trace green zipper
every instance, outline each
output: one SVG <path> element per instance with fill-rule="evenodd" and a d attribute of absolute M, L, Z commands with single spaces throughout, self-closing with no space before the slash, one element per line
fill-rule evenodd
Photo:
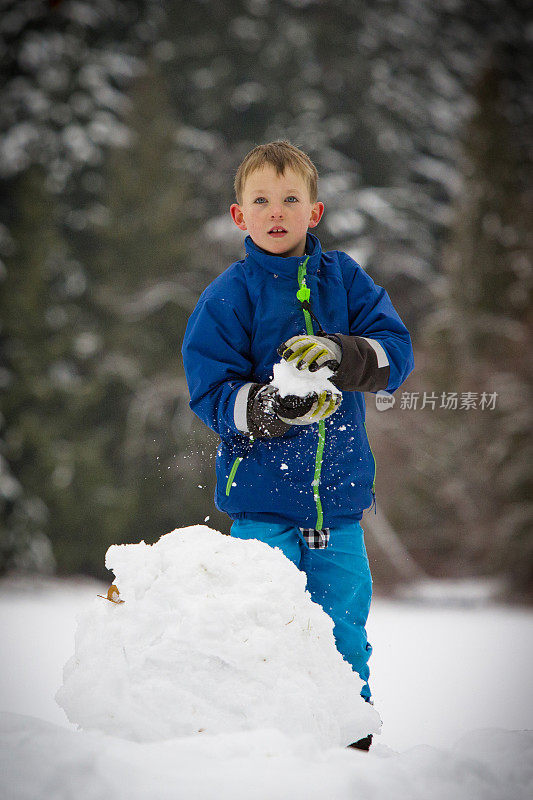
<path fill-rule="evenodd" d="M 236 457 L 232 465 L 228 478 L 226 486 L 226 496 L 229 496 L 232 486 L 236 472 L 242 460 L 242 457 Z"/>
<path fill-rule="evenodd" d="M 317 519 L 315 527 L 319 531 L 323 526 L 323 513 L 319 489 L 325 441 L 325 424 L 324 420 L 320 420 L 318 426 L 318 441 L 315 460 L 315 470 L 312 484 L 313 488 L 313 496 L 317 511 Z M 306 269 L 309 255 L 305 260 L 299 264 L 298 273 L 298 280 L 299 288 L 296 294 L 298 300 L 302 303 L 309 303 L 311 293 L 306 284 Z M 302 308 L 304 316 L 307 335 L 314 335 L 311 315 L 307 309 Z"/>

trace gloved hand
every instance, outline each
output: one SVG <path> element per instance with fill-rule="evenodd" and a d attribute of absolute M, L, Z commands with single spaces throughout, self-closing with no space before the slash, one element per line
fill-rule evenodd
<path fill-rule="evenodd" d="M 312 392 L 304 397 L 294 395 L 280 396 L 278 390 L 271 385 L 253 384 L 250 389 L 247 402 L 247 424 L 249 433 L 255 438 L 270 438 L 283 435 L 293 425 L 308 425 L 329 417 L 340 405 L 342 398 L 342 394 L 327 391 L 323 391 L 319 394 Z"/>
<path fill-rule="evenodd" d="M 324 336 L 317 336 L 305 334 L 292 337 L 278 347 L 278 353 L 283 359 L 292 364 L 299 370 L 308 370 L 314 372 L 324 367 L 329 367 L 334 373 L 338 368 L 342 358 L 342 347 L 334 337 Z"/>
<path fill-rule="evenodd" d="M 329 381 L 342 391 L 376 392 L 387 388 L 390 375 L 389 357 L 382 343 L 373 338 L 337 333 L 318 336 L 304 334 L 292 337 L 278 347 L 278 352 L 284 360 L 295 365 L 298 369 L 312 372 L 327 366 L 334 372 Z"/>
<path fill-rule="evenodd" d="M 247 424 L 249 433 L 255 438 L 270 438 L 283 435 L 291 425 L 280 419 L 277 414 L 279 395 L 273 386 L 256 383 L 250 387 L 247 403 Z"/>
<path fill-rule="evenodd" d="M 277 407 L 277 415 L 283 421 L 293 425 L 306 425 L 318 422 L 328 417 L 335 412 L 342 402 L 342 394 L 325 390 L 319 393 L 312 392 L 302 398 L 293 394 L 281 398 L 278 394 Z"/>

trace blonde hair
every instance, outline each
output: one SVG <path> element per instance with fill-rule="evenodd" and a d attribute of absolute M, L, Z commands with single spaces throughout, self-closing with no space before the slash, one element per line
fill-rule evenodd
<path fill-rule="evenodd" d="M 251 173 L 268 165 L 274 167 L 278 175 L 283 175 L 286 169 L 291 169 L 305 179 L 308 186 L 311 202 L 316 203 L 318 195 L 318 174 L 315 166 L 307 154 L 286 140 L 279 140 L 256 146 L 246 155 L 238 168 L 235 177 L 234 186 L 237 203 L 241 205 L 244 185 L 246 180 Z"/>

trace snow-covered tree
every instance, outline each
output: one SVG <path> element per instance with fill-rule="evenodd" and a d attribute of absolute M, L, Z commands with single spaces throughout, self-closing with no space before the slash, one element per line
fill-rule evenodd
<path fill-rule="evenodd" d="M 417 469 L 410 476 L 411 489 L 400 502 L 399 520 L 415 550 L 423 542 L 441 554 L 442 560 L 454 569 L 508 574 L 512 592 L 532 591 L 533 579 L 531 572 L 533 509 L 531 502 L 532 476 L 531 426 L 533 421 L 530 400 L 533 377 L 530 358 L 533 243 L 531 236 L 533 213 L 530 188 L 533 175 L 530 120 L 531 48 L 519 31 L 516 39 L 496 45 L 477 81 L 473 95 L 473 114 L 462 135 L 463 149 L 461 160 L 462 187 L 454 207 L 451 235 L 444 256 L 444 281 L 438 285 L 436 311 L 424 323 L 425 361 L 421 366 L 423 389 L 438 395 L 437 411 L 426 410 L 408 434 L 415 440 Z M 440 409 L 441 392 L 474 393 L 476 408 L 453 411 Z"/>

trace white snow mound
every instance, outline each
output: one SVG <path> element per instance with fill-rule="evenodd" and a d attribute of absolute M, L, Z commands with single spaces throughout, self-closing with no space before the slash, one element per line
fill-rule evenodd
<path fill-rule="evenodd" d="M 79 733 L 30 717 L 0 712 L 0 796 L 14 800 L 58 799 L 95 800 L 110 798 L 117 800 L 227 800 L 421 800 L 529 800 L 533 795 L 533 733 L 492 729 L 470 732 L 450 750 L 421 745 L 399 754 L 382 745 L 373 746 L 368 754 L 341 748 L 323 748 L 311 737 L 290 737 L 278 731 L 271 730 L 180 738 L 158 743 L 136 743 L 94 732 Z"/>
<path fill-rule="evenodd" d="M 55 697 L 71 722 L 86 730 L 95 730 L 139 742 L 146 742 L 207 733 L 215 734 L 273 728 L 291 736 L 312 735 L 324 746 L 346 745 L 380 728 L 379 714 L 359 696 L 363 682 L 336 650 L 332 631 L 333 622 L 305 590 L 306 576 L 279 551 L 255 540 L 236 540 L 201 525 L 176 530 L 162 537 L 156 544 L 114 545 L 107 551 L 106 566 L 113 570 L 123 603 L 118 605 L 99 598 L 79 616 L 74 655 L 64 667 L 64 683 Z"/>

